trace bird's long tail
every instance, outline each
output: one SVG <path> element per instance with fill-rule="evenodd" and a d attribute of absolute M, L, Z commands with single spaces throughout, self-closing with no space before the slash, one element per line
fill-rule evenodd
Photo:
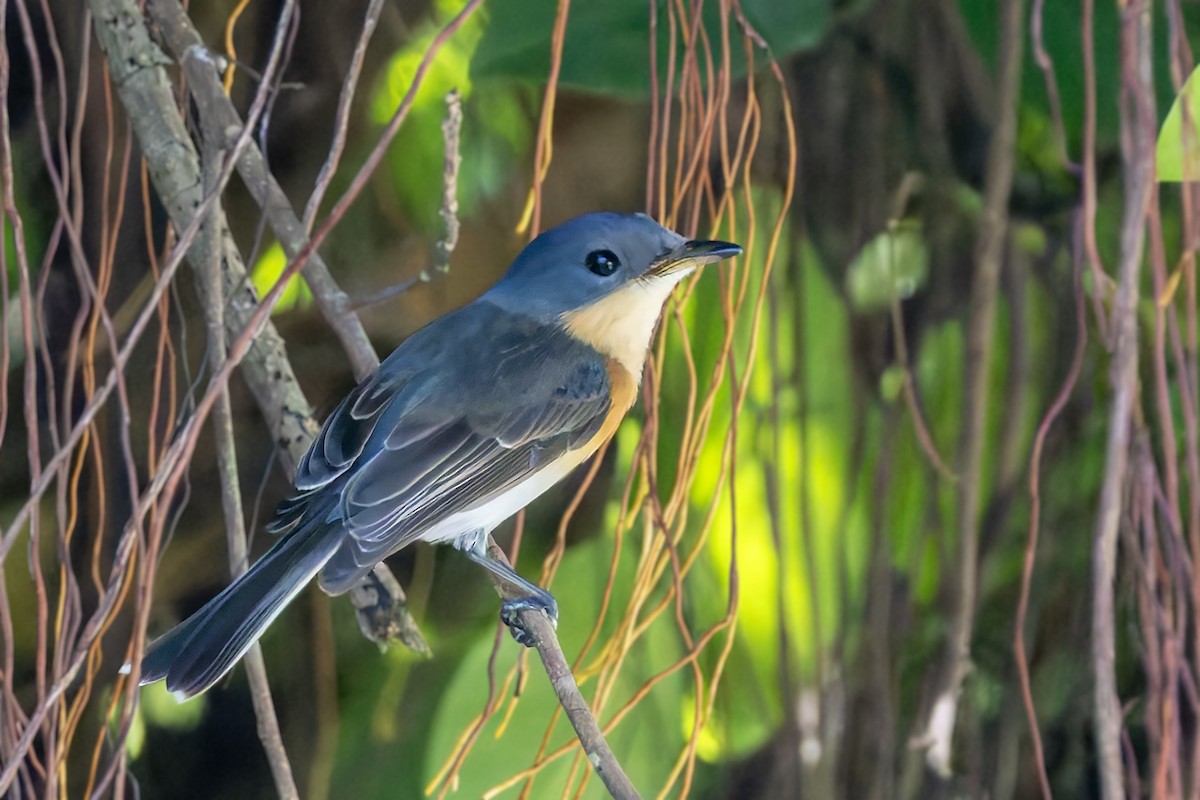
<path fill-rule="evenodd" d="M 318 509 L 309 509 L 308 517 L 279 541 L 244 574 L 190 617 L 149 646 L 142 661 L 140 684 L 151 683 L 165 678 L 168 690 L 189 697 L 204 691 L 230 670 L 282 610 L 316 574 L 337 549 L 342 536 L 340 526 L 326 522 L 324 513 L 310 513 Z"/>

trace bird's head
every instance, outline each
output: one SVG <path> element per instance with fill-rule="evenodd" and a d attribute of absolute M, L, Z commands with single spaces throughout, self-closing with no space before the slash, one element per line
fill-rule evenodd
<path fill-rule="evenodd" d="M 638 376 L 653 329 L 668 296 L 677 283 L 700 266 L 740 254 L 742 247 L 724 241 L 688 240 L 642 214 L 625 215 L 601 211 L 578 217 L 545 232 L 527 245 L 498 284 L 484 298 L 511 311 L 565 326 L 576 337 L 617 360 Z"/>

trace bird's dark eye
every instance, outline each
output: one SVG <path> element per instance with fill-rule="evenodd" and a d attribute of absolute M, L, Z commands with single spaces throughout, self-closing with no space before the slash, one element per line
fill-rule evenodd
<path fill-rule="evenodd" d="M 604 277 L 612 275 L 620 266 L 620 262 L 617 256 L 611 250 L 597 250 L 589 253 L 586 258 L 585 264 L 589 270 L 598 275 Z"/>

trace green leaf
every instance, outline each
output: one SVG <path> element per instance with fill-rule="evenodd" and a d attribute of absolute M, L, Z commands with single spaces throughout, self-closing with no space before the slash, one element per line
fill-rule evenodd
<path fill-rule="evenodd" d="M 519 86 L 490 86 L 484 91 L 476 91 L 468 69 L 480 39 L 481 23 L 477 15 L 454 37 L 445 44 L 418 89 L 409 115 L 389 151 L 388 163 L 392 189 L 405 218 L 424 230 L 441 230 L 438 214 L 442 196 L 445 146 L 442 125 L 446 115 L 445 94 L 456 88 L 463 100 L 463 122 L 459 147 L 461 159 L 457 188 L 461 217 L 470 218 L 480 200 L 497 194 L 507 182 L 515 164 L 520 163 L 532 138 L 532 130 Z M 380 125 L 386 124 L 412 85 L 418 66 L 438 29 L 431 23 L 420 28 L 407 45 L 393 55 L 372 98 L 373 116 Z"/>
<path fill-rule="evenodd" d="M 568 16 L 559 83 L 564 86 L 604 94 L 632 97 L 646 96 L 650 85 L 649 48 L 650 12 L 644 0 L 611 0 L 572 5 Z M 494 0 L 488 4 L 489 22 L 471 64 L 472 79 L 505 78 L 543 83 L 549 74 L 551 41 L 557 6 L 556 0 Z M 830 18 L 829 0 L 793 0 L 787 4 L 767 0 L 744 0 L 742 6 L 746 20 L 766 41 L 775 57 L 780 58 L 816 46 L 824 37 Z M 714 60 L 720 62 L 722 35 L 718 3 L 705 3 L 702 17 Z M 666 0 L 660 0 L 657 9 L 659 79 L 665 79 L 670 29 Z M 735 77 L 747 72 L 738 21 L 731 17 L 728 22 L 730 33 L 730 64 Z M 682 58 L 683 47 L 679 45 L 676 56 Z M 701 73 L 706 71 L 701 54 Z"/>
<path fill-rule="evenodd" d="M 251 281 L 260 297 L 264 296 L 271 290 L 282 275 L 288 264 L 288 260 L 279 243 L 274 243 L 263 252 L 251 272 Z M 278 301 L 272 311 L 272 315 L 284 313 L 291 310 L 307 308 L 312 302 L 311 291 L 298 274 L 293 274 L 289 279 Z"/>
<path fill-rule="evenodd" d="M 1200 66 L 1189 77 L 1170 109 L 1159 134 L 1156 156 L 1157 168 L 1157 179 L 1162 183 L 1200 180 L 1200 129 L 1197 125 L 1197 117 L 1200 113 Z"/>
<path fill-rule="evenodd" d="M 915 221 L 901 221 L 890 229 L 878 235 L 864 245 L 847 272 L 847 290 L 853 306 L 859 312 L 877 310 L 889 307 L 894 299 L 907 299 L 925 283 L 929 268 L 929 255 L 920 224 Z"/>

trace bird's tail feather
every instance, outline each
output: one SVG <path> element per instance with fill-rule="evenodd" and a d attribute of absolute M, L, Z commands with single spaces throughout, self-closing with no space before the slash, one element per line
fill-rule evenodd
<path fill-rule="evenodd" d="M 189 697 L 204 691 L 221 678 L 244 654 L 282 610 L 315 575 L 336 550 L 341 538 L 339 527 L 325 523 L 324 514 L 316 514 L 284 537 L 244 574 L 190 617 L 150 645 L 142 660 L 140 683 L 147 684 L 165 678 L 168 690 Z"/>

